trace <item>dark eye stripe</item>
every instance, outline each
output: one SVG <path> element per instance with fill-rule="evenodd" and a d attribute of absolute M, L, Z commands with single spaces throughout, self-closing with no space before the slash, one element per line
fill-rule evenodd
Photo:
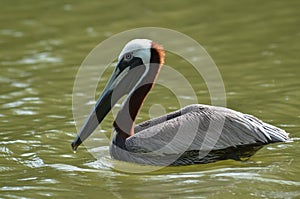
<path fill-rule="evenodd" d="M 124 56 L 121 61 L 119 63 L 117 67 L 119 68 L 120 72 L 121 73 L 125 68 L 130 67 L 131 69 L 140 65 L 144 65 L 142 59 L 138 57 L 134 57 L 129 61 L 124 60 Z"/>
<path fill-rule="evenodd" d="M 125 68 L 129 66 L 127 61 L 124 60 L 124 56 L 121 61 L 119 63 L 117 67 L 118 67 L 120 71 L 123 71 Z"/>

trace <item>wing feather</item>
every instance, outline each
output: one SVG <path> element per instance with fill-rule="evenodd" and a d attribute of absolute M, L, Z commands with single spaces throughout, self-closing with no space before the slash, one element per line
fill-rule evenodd
<path fill-rule="evenodd" d="M 196 104 L 188 106 L 178 111 L 173 112 L 155 119 L 149 120 L 140 124 L 135 127 L 136 134 L 128 138 L 125 143 L 127 150 L 135 152 L 154 152 L 159 155 L 177 154 L 181 154 L 186 151 L 211 151 L 246 145 L 261 145 L 273 142 L 284 141 L 289 141 L 288 134 L 283 130 L 269 124 L 265 123 L 253 116 L 240 113 L 227 108 Z"/>

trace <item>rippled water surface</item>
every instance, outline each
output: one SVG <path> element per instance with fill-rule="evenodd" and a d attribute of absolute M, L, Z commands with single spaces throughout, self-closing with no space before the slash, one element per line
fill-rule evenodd
<path fill-rule="evenodd" d="M 299 145 L 300 129 L 299 123 L 300 119 L 300 92 L 299 88 L 300 64 L 299 58 L 300 44 L 300 1 L 215 1 L 135 1 L 110 1 L 105 3 L 98 1 L 54 1 L 20 0 L 14 1 L 2 0 L 0 11 L 0 154 L 0 198 L 42 198 L 50 196 L 60 198 L 230 198 L 300 198 L 300 149 Z M 73 85 L 78 68 L 86 56 L 96 45 L 110 36 L 125 30 L 145 26 L 155 26 L 169 28 L 185 33 L 203 45 L 219 67 L 226 89 L 228 107 L 240 111 L 254 115 L 289 132 L 294 142 L 283 144 L 274 144 L 266 146 L 248 160 L 242 161 L 227 160 L 209 164 L 180 167 L 170 167 L 144 174 L 129 174 L 117 171 L 115 166 L 137 170 L 147 167 L 115 161 L 109 157 L 107 143 L 93 148 L 101 157 L 98 161 L 82 146 L 76 155 L 71 151 L 70 144 L 76 134 L 75 124 L 72 113 L 72 97 Z M 138 119 L 142 121 L 150 118 L 149 113 L 153 104 L 160 104 L 168 112 L 180 107 L 172 94 L 164 92 L 164 88 L 157 86 L 147 100 Z M 185 65 L 171 56 L 165 61 L 168 65 L 182 71 L 192 84 L 201 103 L 211 103 L 204 81 L 194 75 L 194 71 L 183 67 Z M 102 124 L 103 139 L 110 135 L 112 119 L 111 115 Z M 188 99 L 189 95 L 181 97 Z"/>

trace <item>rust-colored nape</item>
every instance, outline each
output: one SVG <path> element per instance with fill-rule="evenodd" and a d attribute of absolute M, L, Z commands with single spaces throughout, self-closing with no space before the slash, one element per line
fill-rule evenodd
<path fill-rule="evenodd" d="M 165 52 L 163 46 L 157 43 L 153 42 L 152 41 L 151 49 L 155 50 L 158 56 L 159 60 L 158 60 L 160 65 L 163 65 L 164 64 L 165 56 Z"/>

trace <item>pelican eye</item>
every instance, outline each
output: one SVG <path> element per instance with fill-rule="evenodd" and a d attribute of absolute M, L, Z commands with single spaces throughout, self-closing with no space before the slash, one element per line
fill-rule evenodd
<path fill-rule="evenodd" d="M 133 57 L 133 53 L 131 51 L 130 53 L 126 53 L 124 56 L 124 60 L 126 61 L 130 61 Z"/>

